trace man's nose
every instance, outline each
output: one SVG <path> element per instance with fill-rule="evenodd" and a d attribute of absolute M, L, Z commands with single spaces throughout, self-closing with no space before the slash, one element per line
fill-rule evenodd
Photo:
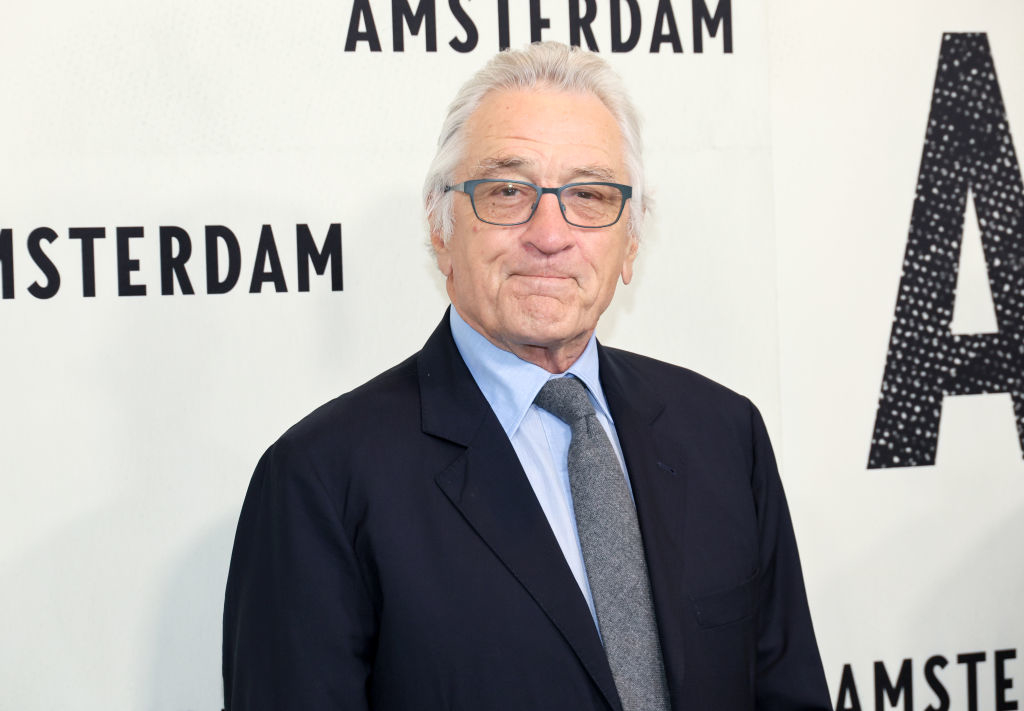
<path fill-rule="evenodd" d="M 564 219 L 557 196 L 553 194 L 548 193 L 542 195 L 532 218 L 527 224 L 528 228 L 525 234 L 528 243 L 545 254 L 552 254 L 564 249 L 572 243 L 571 227 Z"/>

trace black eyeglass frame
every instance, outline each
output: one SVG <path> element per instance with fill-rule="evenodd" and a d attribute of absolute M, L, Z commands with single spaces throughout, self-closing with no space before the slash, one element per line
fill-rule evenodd
<path fill-rule="evenodd" d="M 586 181 L 569 183 L 560 187 L 543 187 L 526 181 L 493 179 L 475 179 L 461 182 L 455 185 L 445 187 L 444 192 L 457 191 L 469 195 L 475 216 L 482 222 L 498 226 L 515 226 L 527 223 L 531 220 L 535 213 L 541 198 L 545 194 L 555 194 L 563 219 L 572 226 L 588 229 L 602 229 L 616 224 L 620 219 L 626 203 L 632 196 L 632 186 L 609 182 L 595 181 Z M 497 183 L 527 186 L 536 190 L 536 197 L 527 218 L 519 222 L 511 223 L 492 222 L 481 217 L 476 207 L 474 193 L 476 187 L 484 183 Z M 566 208 L 561 198 L 562 192 L 570 188 L 585 185 L 592 185 L 613 187 L 619 189 L 622 198 L 618 212 L 612 222 L 600 226 L 578 224 L 571 221 L 566 214 Z"/>

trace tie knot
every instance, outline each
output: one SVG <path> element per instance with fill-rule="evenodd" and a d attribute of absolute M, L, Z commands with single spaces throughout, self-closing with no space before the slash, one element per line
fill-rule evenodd
<path fill-rule="evenodd" d="M 582 382 L 574 377 L 560 377 L 548 381 L 540 390 L 534 401 L 536 405 L 544 409 L 570 425 L 577 421 L 596 413 L 588 397 L 586 389 Z"/>

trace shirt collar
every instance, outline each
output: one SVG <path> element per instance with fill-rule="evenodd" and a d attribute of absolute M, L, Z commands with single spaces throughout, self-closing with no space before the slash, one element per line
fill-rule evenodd
<path fill-rule="evenodd" d="M 449 310 L 451 330 L 457 347 L 478 386 L 489 403 L 505 432 L 510 437 L 516 432 L 541 387 L 550 379 L 561 376 L 552 374 L 540 367 L 521 359 L 512 353 L 497 347 L 465 322 L 454 307 Z M 599 366 L 596 337 L 592 335 L 584 351 L 566 372 L 581 380 L 590 392 L 597 408 L 611 421 L 607 403 L 600 385 Z"/>

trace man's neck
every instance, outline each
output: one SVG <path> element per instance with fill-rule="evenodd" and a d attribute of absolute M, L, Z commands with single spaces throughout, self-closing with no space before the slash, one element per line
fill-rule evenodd
<path fill-rule="evenodd" d="M 592 330 L 569 344 L 563 344 L 553 347 L 507 344 L 491 342 L 500 348 L 507 350 L 524 360 L 544 369 L 553 374 L 561 374 L 567 371 L 578 359 L 586 347 L 592 333 Z"/>
<path fill-rule="evenodd" d="M 549 346 L 515 343 L 494 338 L 472 321 L 466 319 L 453 304 L 452 308 L 456 310 L 461 318 L 475 331 L 497 348 L 510 352 L 522 360 L 533 364 L 553 374 L 561 374 L 566 372 L 579 358 L 586 348 L 595 330 L 592 329 L 564 342 Z"/>

